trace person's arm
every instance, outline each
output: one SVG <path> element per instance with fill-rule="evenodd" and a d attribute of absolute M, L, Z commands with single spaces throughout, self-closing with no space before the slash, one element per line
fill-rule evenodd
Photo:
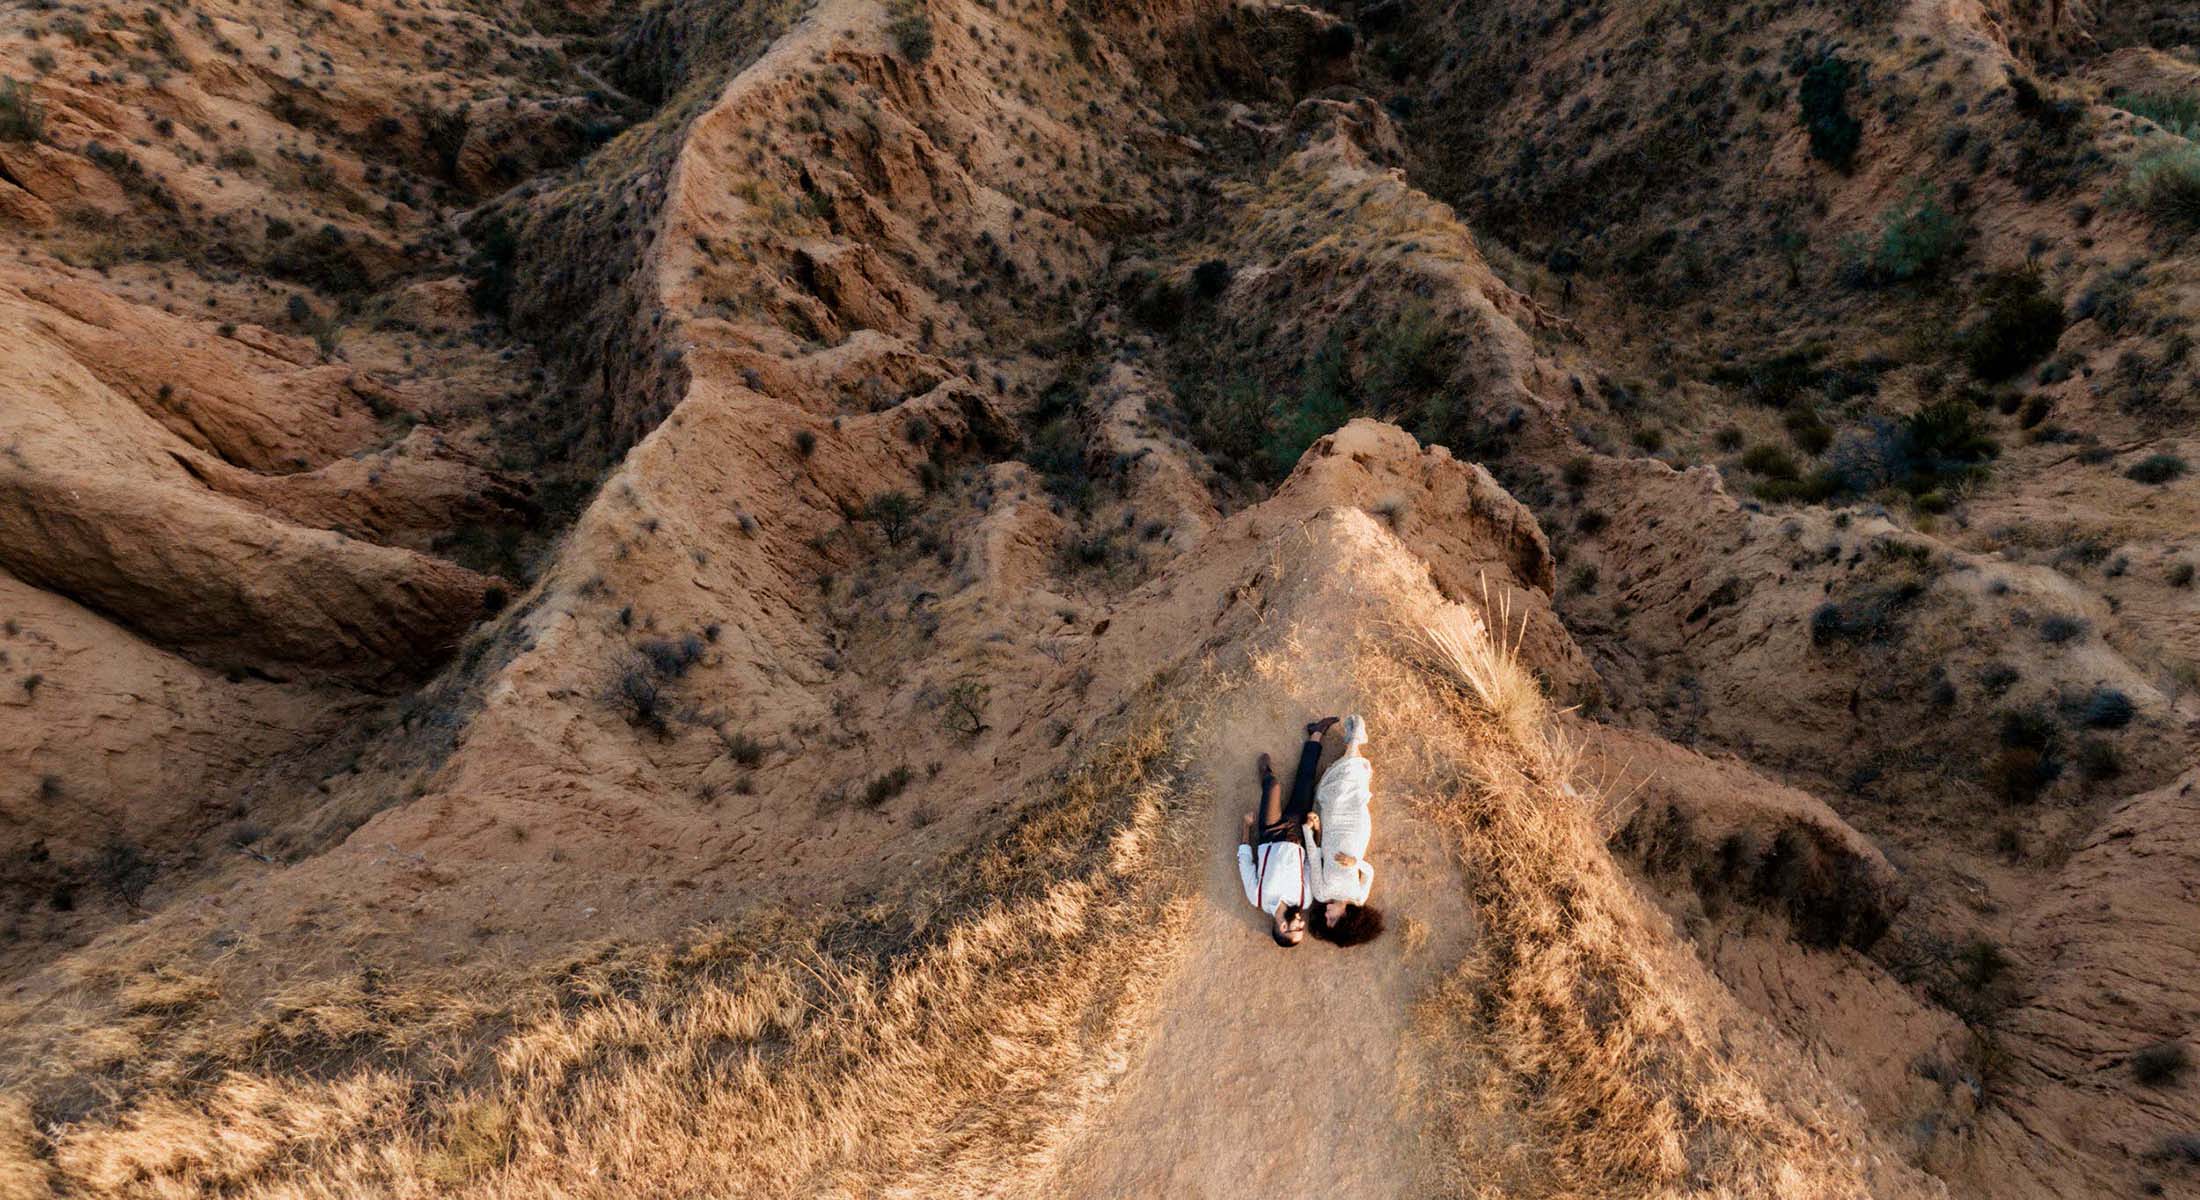
<path fill-rule="evenodd" d="M 1360 902 L 1364 904 L 1371 893 L 1375 871 L 1372 864 L 1360 859 L 1353 867 L 1358 875 Z"/>
<path fill-rule="evenodd" d="M 1258 880 L 1254 866 L 1254 851 L 1251 845 L 1241 842 L 1237 848 L 1238 867 L 1242 886 L 1249 904 L 1259 908 Z"/>

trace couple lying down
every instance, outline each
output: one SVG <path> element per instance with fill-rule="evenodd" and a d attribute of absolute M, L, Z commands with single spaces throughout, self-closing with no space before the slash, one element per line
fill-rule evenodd
<path fill-rule="evenodd" d="M 1361 750 L 1368 740 L 1364 720 L 1356 714 L 1343 719 L 1343 754 L 1315 784 L 1325 735 L 1340 719 L 1333 716 L 1308 724 L 1290 797 L 1287 803 L 1267 753 L 1260 756 L 1261 808 L 1245 815 L 1237 854 L 1240 876 L 1247 900 L 1270 918 L 1272 939 L 1285 948 L 1300 944 L 1310 927 L 1315 936 L 1342 947 L 1371 941 L 1383 931 L 1383 914 L 1367 903 L 1375 871 L 1364 859 L 1371 832 L 1370 803 L 1371 764 Z"/>

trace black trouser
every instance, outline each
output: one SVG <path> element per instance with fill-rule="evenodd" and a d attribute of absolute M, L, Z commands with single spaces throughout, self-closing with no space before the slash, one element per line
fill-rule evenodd
<path fill-rule="evenodd" d="M 1289 802 L 1285 805 L 1280 780 L 1271 774 L 1262 780 L 1263 790 L 1258 842 L 1262 843 L 1284 841 L 1296 843 L 1300 840 L 1299 829 L 1313 810 L 1318 772 L 1324 746 L 1319 738 L 1310 738 L 1303 743 Z"/>

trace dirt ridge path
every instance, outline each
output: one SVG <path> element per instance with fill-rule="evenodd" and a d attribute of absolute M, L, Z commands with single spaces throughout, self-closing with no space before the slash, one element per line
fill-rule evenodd
<path fill-rule="evenodd" d="M 1434 1191 L 1436 1163 L 1420 1136 L 1415 1099 L 1419 1069 L 1409 1032 L 1414 1002 L 1459 959 L 1472 936 L 1472 921 L 1457 868 L 1432 829 L 1415 819 L 1407 797 L 1385 789 L 1380 714 L 1370 712 L 1376 769 L 1375 899 L 1389 915 L 1389 931 L 1371 945 L 1344 951 L 1311 939 L 1290 951 L 1274 946 L 1259 915 L 1243 901 L 1234 858 L 1239 819 L 1257 794 L 1254 759 L 1263 749 L 1275 756 L 1280 774 L 1292 770 L 1304 722 L 1315 716 L 1351 711 L 1351 655 L 1343 648 L 1304 656 L 1223 700 L 1196 729 L 1190 779 L 1207 796 L 1212 815 L 1200 862 L 1184 864 L 1200 879 L 1192 939 L 1157 1023 L 1108 1104 L 1064 1150 L 1055 1179 L 1042 1194 L 1070 1198 L 1157 1196 L 1210 1198 L 1342 1195 L 1364 1198 L 1424 1196 Z M 1334 761 L 1338 748 L 1332 736 L 1323 764 Z"/>

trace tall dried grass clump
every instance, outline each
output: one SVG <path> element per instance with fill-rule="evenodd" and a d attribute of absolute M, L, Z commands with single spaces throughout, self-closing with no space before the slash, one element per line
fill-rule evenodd
<path fill-rule="evenodd" d="M 1437 1076 L 1426 1099 L 1458 1166 L 1450 1188 L 1470 1196 L 1885 1196 L 1917 1190 L 1900 1174 L 1884 1180 L 1855 1124 L 1860 1116 L 1737 1007 L 1633 891 L 1603 846 L 1588 800 L 1571 785 L 1576 758 L 1538 681 L 1520 662 L 1506 606 L 1485 598 L 1482 609 L 1452 604 L 1409 634 L 1402 652 L 1379 654 L 1361 669 L 1371 706 L 1386 714 L 1385 747 L 1421 743 L 1428 815 L 1448 832 L 1462 858 L 1483 931 L 1470 957 L 1419 1006 L 1415 1026 L 1431 1051 Z"/>
<path fill-rule="evenodd" d="M 379 984 L 343 1014 L 321 1011 L 314 1020 L 341 1029 L 342 1056 L 302 1056 L 282 1036 L 248 1035 L 129 1103 L 46 1133 L 22 1119 L 24 1099 L 0 1097 L 0 1177 L 15 1195 L 299 1197 L 971 1196 L 1011 1190 L 1046 1164 L 1056 1143 L 1120 1068 L 1190 916 L 1180 874 L 1155 867 L 1176 829 L 1172 718 L 1158 707 L 1147 719 L 1087 761 L 1004 837 L 965 862 L 956 891 L 821 921 L 755 920 L 701 932 L 680 946 L 602 953 L 513 987 L 511 1007 L 427 1036 L 380 1019 L 397 984 Z"/>

